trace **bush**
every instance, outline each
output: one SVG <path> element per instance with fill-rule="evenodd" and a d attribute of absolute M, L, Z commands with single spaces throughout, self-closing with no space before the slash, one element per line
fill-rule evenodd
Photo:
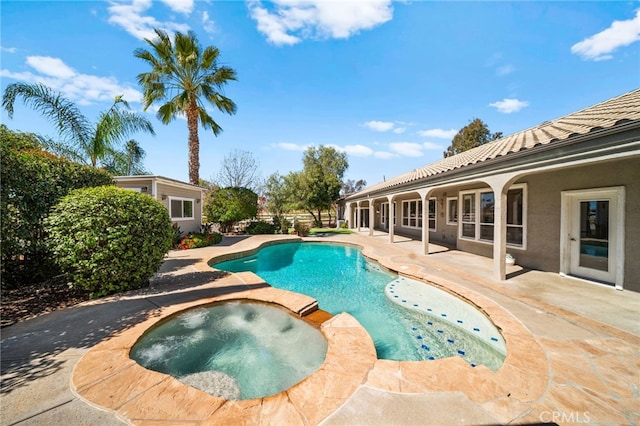
<path fill-rule="evenodd" d="M 181 238 L 178 244 L 174 246 L 174 248 L 184 250 L 188 249 L 205 247 L 213 245 L 220 243 L 222 239 L 222 235 L 218 233 L 210 233 L 190 233 Z"/>
<path fill-rule="evenodd" d="M 60 200 L 44 223 L 49 235 L 48 244 L 62 270 L 72 277 L 73 285 L 91 291 L 94 297 L 143 287 L 160 266 L 165 255 L 171 248 L 174 233 L 167 209 L 159 202 L 148 195 L 108 186 L 76 190 Z"/>
<path fill-rule="evenodd" d="M 43 281 L 60 273 L 47 249 L 43 220 L 59 199 L 74 189 L 112 184 L 112 177 L 107 172 L 61 158 L 43 150 L 36 135 L 11 131 L 4 125 L 0 125 L 0 198 L 1 273 L 3 288 L 14 288 L 22 284 L 29 284 Z"/>
<path fill-rule="evenodd" d="M 246 228 L 246 232 L 253 235 L 262 234 L 275 234 L 276 230 L 276 225 L 263 221 L 257 221 L 249 224 Z"/>
<path fill-rule="evenodd" d="M 295 230 L 298 235 L 303 237 L 308 235 L 310 230 L 309 226 L 305 223 L 301 222 L 297 222 L 294 227 Z"/>
<path fill-rule="evenodd" d="M 234 223 L 248 219 L 253 218 L 257 215 L 258 201 L 258 197 L 256 193 L 246 188 L 241 188 L 232 187 L 228 188 L 214 188 L 208 191 L 202 212 L 206 215 L 208 221 L 219 224 L 221 233 L 227 233 L 232 231 Z"/>

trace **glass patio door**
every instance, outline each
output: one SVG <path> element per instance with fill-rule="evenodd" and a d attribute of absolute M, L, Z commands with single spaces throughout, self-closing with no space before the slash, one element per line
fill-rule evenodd
<path fill-rule="evenodd" d="M 619 241 L 621 234 L 619 215 L 619 191 L 612 189 L 604 189 L 588 191 L 574 191 L 568 197 L 568 209 L 565 213 L 569 222 L 568 231 L 569 273 L 576 276 L 612 284 L 617 284 L 619 268 L 618 256 L 623 254 L 618 252 Z"/>

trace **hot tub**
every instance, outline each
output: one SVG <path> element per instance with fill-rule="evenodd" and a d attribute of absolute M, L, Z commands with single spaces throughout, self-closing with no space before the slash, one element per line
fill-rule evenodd
<path fill-rule="evenodd" d="M 258 398 L 275 394 L 289 388 L 317 370 L 323 363 L 327 350 L 327 341 L 320 331 L 280 307 L 262 303 L 232 301 L 204 307 L 193 308 L 173 316 L 145 333 L 131 349 L 130 357 L 145 368 L 172 375 L 184 383 L 216 396 L 234 400 Z"/>

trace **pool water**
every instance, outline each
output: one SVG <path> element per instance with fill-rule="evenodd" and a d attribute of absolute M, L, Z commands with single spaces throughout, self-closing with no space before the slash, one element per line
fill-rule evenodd
<path fill-rule="evenodd" d="M 272 286 L 308 295 L 318 300 L 320 308 L 333 314 L 347 312 L 356 318 L 368 332 L 374 341 L 378 358 L 393 360 L 430 360 L 460 355 L 473 366 L 482 364 L 496 371 L 504 362 L 505 352 L 460 326 L 441 312 L 431 312 L 426 310 L 408 308 L 390 300 L 392 293 L 385 294 L 385 287 L 399 277 L 374 262 L 366 259 L 358 248 L 336 244 L 318 243 L 286 243 L 262 248 L 254 255 L 211 265 L 217 269 L 232 272 L 252 271 Z M 456 298 L 456 309 L 479 311 Z M 504 342 L 494 326 L 494 338 Z"/>
<path fill-rule="evenodd" d="M 317 370 L 324 362 L 328 345 L 323 333 L 301 320 L 294 317 L 283 309 L 259 303 L 227 302 L 213 306 L 190 309 L 153 328 L 134 345 L 129 356 L 146 368 L 172 375 L 182 382 L 211 394 L 228 399 L 248 399 L 273 395 L 289 388 Z"/>

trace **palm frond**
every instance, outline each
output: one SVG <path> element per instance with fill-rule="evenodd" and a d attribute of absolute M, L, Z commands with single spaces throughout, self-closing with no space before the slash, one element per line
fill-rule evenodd
<path fill-rule="evenodd" d="M 42 114 L 45 118 L 49 119 L 56 128 L 61 136 L 72 141 L 79 146 L 84 145 L 91 135 L 91 126 L 89 122 L 74 104 L 45 85 L 39 84 L 13 83 L 6 87 L 3 97 L 2 104 L 8 113 L 9 117 L 13 117 L 15 100 L 20 96 L 26 105 L 31 107 Z"/>

